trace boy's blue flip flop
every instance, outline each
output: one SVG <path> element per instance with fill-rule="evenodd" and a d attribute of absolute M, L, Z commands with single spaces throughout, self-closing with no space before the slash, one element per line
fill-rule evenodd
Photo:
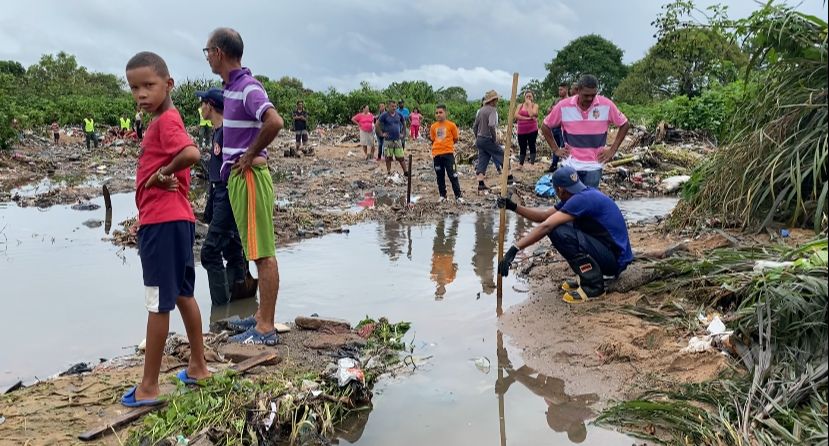
<path fill-rule="evenodd" d="M 133 407 L 152 406 L 159 405 L 163 403 L 163 401 L 156 399 L 140 400 L 136 400 L 135 395 L 136 390 L 138 386 L 134 386 L 126 392 L 122 397 L 120 401 L 123 406 L 129 407 Z"/>
<path fill-rule="evenodd" d="M 190 377 L 187 373 L 186 369 L 182 369 L 176 376 L 178 379 L 180 381 L 186 385 L 197 384 L 198 380 Z"/>

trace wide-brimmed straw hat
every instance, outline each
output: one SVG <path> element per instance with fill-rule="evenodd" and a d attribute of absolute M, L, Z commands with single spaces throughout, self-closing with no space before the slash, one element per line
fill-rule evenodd
<path fill-rule="evenodd" d="M 491 90 L 487 92 L 486 93 L 483 100 L 484 105 L 485 104 L 491 102 L 491 101 L 500 99 L 500 95 L 494 90 Z"/>

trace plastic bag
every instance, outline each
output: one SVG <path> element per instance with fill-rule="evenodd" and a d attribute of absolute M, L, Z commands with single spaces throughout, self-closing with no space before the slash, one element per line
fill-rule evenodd
<path fill-rule="evenodd" d="M 556 196 L 554 187 L 552 181 L 552 175 L 553 174 L 549 173 L 542 176 L 537 182 L 535 186 L 535 192 L 538 196 L 551 198 Z"/>
<path fill-rule="evenodd" d="M 357 381 L 364 385 L 365 383 L 364 372 L 359 367 L 358 361 L 352 358 L 340 358 L 338 361 L 338 368 L 337 373 L 338 385 L 342 387 L 352 381 Z"/>

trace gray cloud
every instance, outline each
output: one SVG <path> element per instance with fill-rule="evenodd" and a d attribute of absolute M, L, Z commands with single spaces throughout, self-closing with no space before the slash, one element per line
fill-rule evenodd
<path fill-rule="evenodd" d="M 12 59 L 28 65 L 36 62 L 42 54 L 68 51 L 89 69 L 122 75 L 125 63 L 136 51 L 151 50 L 164 56 L 175 78 L 214 78 L 200 52 L 211 30 L 220 26 L 232 26 L 241 32 L 246 44 L 244 63 L 257 73 L 276 78 L 286 75 L 301 78 L 308 88 L 323 89 L 332 86 L 341 90 L 356 88 L 364 80 L 379 87 L 401 80 L 425 80 L 437 86 L 462 85 L 474 97 L 491 88 L 507 92 L 512 71 L 521 73 L 521 83 L 545 76 L 544 64 L 573 37 L 597 32 L 623 49 L 626 63 L 639 59 L 653 42 L 653 29 L 650 24 L 660 10 L 660 1 L 646 0 L 585 2 L 572 0 L 420 0 L 415 2 L 370 0 L 277 2 L 261 0 L 226 2 L 207 0 L 190 3 L 157 0 L 127 1 L 81 0 L 66 2 L 32 0 L 23 2 L 6 2 L 0 13 L 0 59 Z M 731 16 L 744 16 L 757 7 L 754 2 L 729 0 Z M 826 16 L 826 8 L 819 0 L 809 0 L 800 6 L 805 12 Z"/>

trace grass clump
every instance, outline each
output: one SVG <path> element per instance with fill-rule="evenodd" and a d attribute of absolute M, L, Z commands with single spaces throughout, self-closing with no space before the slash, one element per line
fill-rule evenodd
<path fill-rule="evenodd" d="M 702 259 L 679 258 L 660 262 L 657 267 L 664 276 L 661 281 L 651 285 L 651 292 L 665 292 L 713 307 L 727 315 L 723 318 L 734 330 L 732 337 L 737 354 L 748 373 L 730 372 L 711 382 L 682 386 L 677 390 L 648 392 L 633 401 L 624 402 L 605 411 L 596 422 L 621 426 L 653 441 L 675 444 L 736 445 L 827 444 L 827 403 L 829 326 L 827 320 L 829 285 L 827 240 L 824 236 L 795 249 L 778 247 L 716 250 Z"/>

